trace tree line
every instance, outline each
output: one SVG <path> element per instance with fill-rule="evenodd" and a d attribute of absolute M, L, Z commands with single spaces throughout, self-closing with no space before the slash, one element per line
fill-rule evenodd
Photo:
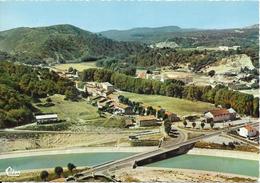
<path fill-rule="evenodd" d="M 155 80 L 136 78 L 117 72 L 105 69 L 90 68 L 90 69 L 84 70 L 81 76 L 82 81 L 87 81 L 108 82 L 112 83 L 115 87 L 121 90 L 135 93 L 144 94 L 154 94 L 167 96 L 172 97 L 185 98 L 191 100 L 195 100 L 207 102 L 212 103 L 216 105 L 221 105 L 224 107 L 231 107 L 235 109 L 238 113 L 247 115 L 251 115 L 256 117 L 259 116 L 259 103 L 258 105 L 259 98 L 249 94 L 241 93 L 237 91 L 230 90 L 226 87 L 221 85 L 217 85 L 216 87 L 206 86 L 186 85 L 181 81 L 175 80 L 173 79 L 162 82 Z"/>

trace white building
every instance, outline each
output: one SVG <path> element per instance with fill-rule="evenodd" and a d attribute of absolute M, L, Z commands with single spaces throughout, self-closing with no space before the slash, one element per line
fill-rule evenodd
<path fill-rule="evenodd" d="M 243 137 L 253 137 L 257 135 L 257 131 L 256 128 L 255 128 L 250 125 L 245 125 L 244 127 L 240 128 L 237 130 L 239 135 Z"/>
<path fill-rule="evenodd" d="M 58 121 L 58 117 L 57 114 L 46 114 L 44 115 L 36 115 L 35 117 L 38 125 L 39 124 L 43 124 L 52 122 L 56 122 Z"/>
<path fill-rule="evenodd" d="M 229 49 L 229 47 L 227 46 L 219 46 L 219 50 L 222 51 L 228 51 Z"/>
<path fill-rule="evenodd" d="M 101 83 L 102 88 L 106 90 L 108 92 L 113 92 L 114 90 L 114 89 L 113 85 L 108 82 L 103 82 L 105 83 Z"/>
<path fill-rule="evenodd" d="M 233 109 L 232 108 L 228 109 L 222 108 L 217 109 L 211 110 L 206 113 L 205 114 L 205 118 L 209 120 L 212 120 L 214 122 L 222 122 L 230 120 L 234 120 L 236 117 L 236 111 Z"/>

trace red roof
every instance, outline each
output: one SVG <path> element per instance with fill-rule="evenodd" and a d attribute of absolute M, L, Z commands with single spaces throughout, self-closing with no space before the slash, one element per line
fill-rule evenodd
<path fill-rule="evenodd" d="M 216 116 L 217 116 L 230 114 L 228 110 L 223 108 L 219 109 L 216 109 L 208 111 L 215 117 Z"/>
<path fill-rule="evenodd" d="M 245 125 L 244 128 L 245 128 L 249 131 L 254 131 L 254 127 L 253 127 L 250 125 Z"/>

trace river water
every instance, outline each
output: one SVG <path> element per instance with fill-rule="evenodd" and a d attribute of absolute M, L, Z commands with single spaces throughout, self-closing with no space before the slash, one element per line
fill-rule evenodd
<path fill-rule="evenodd" d="M 25 170 L 34 169 L 53 168 L 59 166 L 66 167 L 68 163 L 72 163 L 79 167 L 82 166 L 92 166 L 114 160 L 117 160 L 134 154 L 135 153 L 117 152 L 107 152 L 103 153 L 97 152 L 99 153 L 80 153 L 68 154 L 50 155 L 46 155 L 26 157 L 11 158 L 5 159 L 0 159 L 0 172 L 4 172 L 6 168 L 10 166 L 16 170 Z M 158 162 L 156 162 L 146 166 L 150 167 L 171 168 L 193 169 L 196 170 L 204 170 L 229 173 L 250 176 L 258 177 L 259 168 L 258 170 L 259 161 L 230 158 L 199 155 L 190 155 L 186 154 Z"/>

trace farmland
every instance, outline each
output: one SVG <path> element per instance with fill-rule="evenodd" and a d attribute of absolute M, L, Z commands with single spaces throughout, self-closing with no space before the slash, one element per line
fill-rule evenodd
<path fill-rule="evenodd" d="M 120 92 L 121 95 L 123 95 L 133 101 L 140 102 L 144 103 L 145 104 L 158 107 L 161 106 L 161 107 L 166 109 L 171 112 L 173 112 L 180 116 L 182 116 L 192 114 L 201 114 L 207 110 L 214 108 L 214 105 L 208 103 L 196 101 L 193 101 L 182 99 L 170 97 L 157 95 L 148 95 L 138 94 L 126 92 Z"/>

